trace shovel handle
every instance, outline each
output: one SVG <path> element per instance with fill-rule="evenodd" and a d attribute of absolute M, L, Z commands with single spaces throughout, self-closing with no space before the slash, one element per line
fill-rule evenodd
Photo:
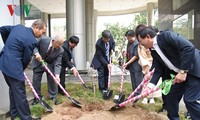
<path fill-rule="evenodd" d="M 32 84 L 28 78 L 25 72 L 24 73 L 25 79 L 30 87 L 31 89 L 31 90 L 36 98 L 40 100 L 40 98 L 34 88 Z"/>
<path fill-rule="evenodd" d="M 124 63 L 125 64 L 127 60 L 126 54 L 124 54 L 124 55 L 122 69 L 122 73 L 120 87 L 120 93 L 122 93 L 123 89 L 123 83 L 124 79 L 125 67 L 123 67 Z"/>
<path fill-rule="evenodd" d="M 56 84 L 60 87 L 65 94 L 65 96 L 66 94 L 69 99 L 70 96 L 63 87 L 60 83 L 56 78 L 55 76 L 49 69 L 46 65 L 42 59 L 41 63 L 44 67 L 45 69 L 51 76 L 54 80 Z"/>
<path fill-rule="evenodd" d="M 121 107 L 122 107 L 131 102 L 135 102 L 134 101 L 147 96 L 152 93 L 160 89 L 158 88 L 160 87 L 155 86 L 157 87 L 152 88 L 151 90 L 144 93 L 136 96 L 130 99 L 128 99 L 128 100 L 123 102 L 118 105 Z"/>
<path fill-rule="evenodd" d="M 47 104 L 46 102 L 41 99 L 40 98 L 34 88 L 32 84 L 28 78 L 25 72 L 24 73 L 25 79 L 30 87 L 32 92 L 33 92 L 34 96 L 38 99 L 40 103 L 47 111 L 52 112 L 53 112 L 53 111 L 52 107 Z"/>
<path fill-rule="evenodd" d="M 111 66 L 110 69 L 108 71 L 108 89 L 110 89 L 110 85 L 111 73 Z M 110 58 L 110 62 L 109 62 L 111 65 L 111 56 Z"/>
<path fill-rule="evenodd" d="M 78 77 L 82 84 L 84 85 L 85 83 L 79 73 L 78 72 Z"/>
<path fill-rule="evenodd" d="M 87 87 L 84 81 L 78 72 L 78 77 L 81 82 L 81 83 L 84 87 L 85 88 L 90 89 L 88 86 Z"/>
<path fill-rule="evenodd" d="M 137 91 L 141 88 L 143 87 L 141 86 L 145 85 L 143 84 L 149 81 L 152 76 L 154 72 L 154 70 L 153 70 L 149 72 L 148 75 L 143 78 L 143 80 L 138 86 L 129 96 L 127 99 L 131 99 Z"/>

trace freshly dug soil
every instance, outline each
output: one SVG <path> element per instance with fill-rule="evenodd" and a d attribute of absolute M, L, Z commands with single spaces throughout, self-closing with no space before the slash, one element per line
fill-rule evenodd
<path fill-rule="evenodd" d="M 115 104 L 109 101 L 104 102 L 106 103 L 98 103 L 89 104 L 85 103 L 85 105 L 80 108 L 75 107 L 72 103 L 63 102 L 62 104 L 55 106 L 53 106 L 54 112 L 49 114 L 44 115 L 42 118 L 42 120 L 167 120 L 167 119 L 166 115 L 160 114 L 153 112 L 149 112 L 138 107 L 137 106 L 133 107 L 132 108 L 131 104 L 124 107 L 120 109 L 113 111 L 109 109 Z"/>

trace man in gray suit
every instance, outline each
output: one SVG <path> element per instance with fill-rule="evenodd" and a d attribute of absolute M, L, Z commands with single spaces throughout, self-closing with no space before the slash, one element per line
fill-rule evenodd
<path fill-rule="evenodd" d="M 39 39 L 38 46 L 35 50 L 34 48 L 34 52 L 36 55 L 37 57 L 37 54 L 40 54 L 42 58 L 47 64 L 47 66 L 56 77 L 59 83 L 60 79 L 59 77 L 61 69 L 61 64 L 63 51 L 64 51 L 62 47 L 61 47 L 64 41 L 60 36 L 55 36 L 52 40 L 50 37 L 44 36 Z M 33 74 L 33 86 L 38 94 L 40 98 L 42 98 L 41 91 L 41 82 L 42 76 L 45 71 L 44 67 L 41 64 L 35 57 L 32 62 Z M 53 78 L 48 74 L 47 74 L 48 92 L 49 97 L 53 100 L 54 104 L 57 105 L 57 95 L 58 87 Z M 35 98 L 32 104 L 33 105 L 38 103 L 38 100 Z"/>

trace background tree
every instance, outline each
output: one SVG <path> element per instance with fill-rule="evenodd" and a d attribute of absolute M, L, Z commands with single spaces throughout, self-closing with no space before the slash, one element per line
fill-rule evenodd
<path fill-rule="evenodd" d="M 118 51 L 117 53 L 119 54 L 115 57 L 118 57 L 121 53 L 123 49 L 124 49 L 126 44 L 125 43 L 125 32 L 130 29 L 134 29 L 130 26 L 127 26 L 129 27 L 121 25 L 118 23 L 114 23 L 116 24 L 105 24 L 106 28 L 106 29 L 110 30 L 115 41 L 116 46 L 116 50 Z"/>
<path fill-rule="evenodd" d="M 116 50 L 118 51 L 118 55 L 116 57 L 118 58 L 122 52 L 125 48 L 126 45 L 125 40 L 125 32 L 128 30 L 135 30 L 135 27 L 140 24 L 145 24 L 146 26 L 147 22 L 147 12 L 145 11 L 143 12 L 142 12 L 135 14 L 135 15 L 134 19 L 129 26 L 120 25 L 119 23 L 111 24 L 105 24 L 106 29 L 111 31 L 111 32 L 116 43 Z M 158 24 L 158 20 L 155 21 L 155 26 L 157 27 Z M 156 8 L 154 11 L 154 14 L 156 14 L 157 10 Z M 101 35 L 100 33 L 99 38 Z"/>

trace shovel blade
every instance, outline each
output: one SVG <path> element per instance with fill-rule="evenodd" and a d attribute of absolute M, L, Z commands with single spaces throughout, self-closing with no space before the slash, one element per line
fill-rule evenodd
<path fill-rule="evenodd" d="M 123 108 L 118 105 L 120 104 L 117 104 L 114 106 L 109 110 L 114 111 L 121 109 L 121 108 Z"/>
<path fill-rule="evenodd" d="M 49 112 L 53 112 L 53 111 L 52 107 L 45 102 L 46 101 L 40 100 L 39 99 L 39 103 Z"/>
<path fill-rule="evenodd" d="M 122 110 L 126 107 L 125 106 L 121 107 L 120 108 L 119 104 L 117 104 L 110 109 L 111 111 Z"/>
<path fill-rule="evenodd" d="M 106 100 L 111 98 L 113 93 L 113 90 L 103 90 L 103 99 Z"/>
<path fill-rule="evenodd" d="M 89 86 L 86 86 L 86 84 L 83 84 L 84 88 L 91 90 L 93 90 L 93 87 Z"/>
<path fill-rule="evenodd" d="M 78 107 L 82 107 L 81 103 L 73 98 L 69 98 L 74 104 L 75 105 Z"/>
<path fill-rule="evenodd" d="M 121 95 L 115 95 L 114 100 L 113 99 L 114 103 L 119 104 L 123 102 L 124 102 L 125 98 L 125 95 L 119 94 Z"/>

